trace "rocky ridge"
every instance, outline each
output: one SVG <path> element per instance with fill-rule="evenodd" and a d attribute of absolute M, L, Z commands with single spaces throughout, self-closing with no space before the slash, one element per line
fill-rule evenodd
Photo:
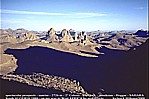
<path fill-rule="evenodd" d="M 71 80 L 67 78 L 55 76 L 46 75 L 41 73 L 34 73 L 30 75 L 19 74 L 21 75 L 15 74 L 10 74 L 4 75 L 0 78 L 5 79 L 10 81 L 13 80 L 11 81 L 16 81 L 21 83 L 25 83 L 29 85 L 40 87 L 47 88 L 45 89 L 53 88 L 57 90 L 61 90 L 63 92 L 68 92 L 72 94 L 78 94 L 85 95 L 89 95 L 82 87 L 79 82 L 78 82 L 75 80 Z"/>

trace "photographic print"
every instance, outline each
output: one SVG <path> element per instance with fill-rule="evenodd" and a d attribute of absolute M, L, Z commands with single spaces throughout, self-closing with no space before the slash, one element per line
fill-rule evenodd
<path fill-rule="evenodd" d="M 1 0 L 0 45 L 0 99 L 75 99 L 148 99 L 148 43 L 149 39 L 148 28 L 148 0 Z"/>

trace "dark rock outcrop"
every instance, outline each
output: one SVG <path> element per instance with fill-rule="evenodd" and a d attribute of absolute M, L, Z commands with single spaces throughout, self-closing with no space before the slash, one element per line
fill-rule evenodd
<path fill-rule="evenodd" d="M 149 36 L 148 31 L 144 31 L 143 29 L 139 30 L 134 34 L 137 35 L 139 37 L 148 37 Z"/>

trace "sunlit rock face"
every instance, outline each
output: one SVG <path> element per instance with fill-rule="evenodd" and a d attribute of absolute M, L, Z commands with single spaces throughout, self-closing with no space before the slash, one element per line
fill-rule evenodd
<path fill-rule="evenodd" d="M 52 28 L 50 28 L 47 33 L 46 38 L 47 43 L 48 42 L 52 42 L 59 41 L 59 39 L 57 35 L 55 30 Z"/>
<path fill-rule="evenodd" d="M 61 40 L 59 41 L 68 42 L 73 42 L 74 41 L 71 35 L 70 36 L 70 32 L 65 29 L 63 29 L 61 33 Z"/>

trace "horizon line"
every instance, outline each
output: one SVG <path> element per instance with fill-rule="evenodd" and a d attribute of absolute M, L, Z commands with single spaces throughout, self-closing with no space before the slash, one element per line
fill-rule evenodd
<path fill-rule="evenodd" d="M 108 30 L 103 29 L 89 30 L 78 30 L 74 29 L 70 28 L 70 29 L 63 28 L 64 29 L 59 29 L 54 31 L 63 31 L 61 30 L 65 29 L 69 31 L 71 29 L 73 30 L 76 31 L 85 31 L 89 32 L 98 31 L 136 31 L 140 30 L 149 31 L 148 29 L 141 29 L 143 28 L 137 29 L 116 29 L 110 30 L 106 29 Z M 48 31 L 50 28 L 46 30 L 39 30 L 33 29 L 19 28 L 0 28 L 1 29 L 5 30 L 8 29 L 17 30 L 18 29 L 22 29 L 30 31 L 38 31 L 36 32 L 43 31 Z M 54 28 L 53 27 L 53 29 L 54 29 Z"/>

